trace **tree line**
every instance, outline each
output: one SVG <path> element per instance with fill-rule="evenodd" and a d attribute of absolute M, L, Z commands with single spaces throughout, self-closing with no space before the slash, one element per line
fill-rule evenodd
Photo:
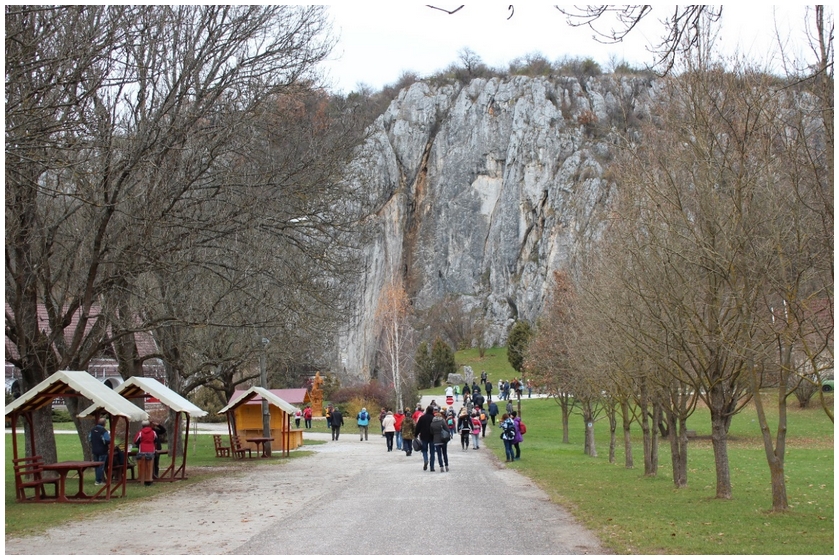
<path fill-rule="evenodd" d="M 6 83 L 6 337 L 18 350 L 12 363 L 20 370 L 25 391 L 60 369 L 84 370 L 91 358 L 113 350 L 123 378 L 142 374 L 142 363 L 154 357 L 164 361 L 167 384 L 182 395 L 204 385 L 228 396 L 254 357 L 266 351 L 276 372 L 319 354 L 318 341 L 328 340 L 347 303 L 344 297 L 356 276 L 365 208 L 347 164 L 362 139 L 367 112 L 357 104 L 319 88 L 316 68 L 335 44 L 323 6 L 7 6 L 5 11 Z M 39 451 L 48 462 L 56 458 L 49 410 L 41 410 L 34 430 Z M 133 333 L 151 332 L 158 346 L 154 354 L 140 355 Z M 67 405 L 82 435 L 90 428 L 74 414 L 85 405 L 69 398 Z"/>
<path fill-rule="evenodd" d="M 709 410 L 716 475 L 716 498 L 733 497 L 726 436 L 733 417 L 748 404 L 755 406 L 771 478 L 773 511 L 788 509 L 784 470 L 787 401 L 794 395 L 804 407 L 815 394 L 832 421 L 833 413 L 821 390 L 822 381 L 833 372 L 833 119 L 832 20 L 820 9 L 814 10 L 811 41 L 815 61 L 784 81 L 742 62 L 724 63 L 702 48 L 702 34 L 675 66 L 680 70 L 663 79 L 649 118 L 639 125 L 638 135 L 615 135 L 617 155 L 609 172 L 615 187 L 600 234 L 578 259 L 580 269 L 555 271 L 552 292 L 527 347 L 525 369 L 555 397 L 563 415 L 563 441 L 568 441 L 568 415 L 574 410 L 582 416 L 586 432 L 585 452 L 595 455 L 592 423 L 608 418 L 611 435 L 610 460 L 614 462 L 617 436 L 622 431 L 626 468 L 634 467 L 629 432 L 633 422 L 642 426 L 645 475 L 657 474 L 659 437 L 670 444 L 674 486 L 687 486 L 688 419 L 700 404 Z M 771 427 L 766 414 L 768 406 L 777 407 L 778 423 Z"/>

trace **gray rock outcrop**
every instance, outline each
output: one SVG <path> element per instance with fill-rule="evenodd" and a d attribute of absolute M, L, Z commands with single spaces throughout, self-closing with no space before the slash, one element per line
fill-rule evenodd
<path fill-rule="evenodd" d="M 343 373 L 351 377 L 368 378 L 376 360 L 373 318 L 381 289 L 391 277 L 400 276 L 416 309 L 426 309 L 452 294 L 485 320 L 484 344 L 504 344 L 511 324 L 518 319 L 535 320 L 548 294 L 552 270 L 573 269 L 580 249 L 601 235 L 612 185 L 604 171 L 614 153 L 615 132 L 630 129 L 633 121 L 644 118 L 655 82 L 638 77 L 609 76 L 598 78 L 533 78 L 520 77 L 477 79 L 466 85 L 433 86 L 421 81 L 402 91 L 374 124 L 369 139 L 356 162 L 376 214 L 377 234 L 366 249 L 366 274 L 355 297 L 356 309 L 338 343 Z"/>

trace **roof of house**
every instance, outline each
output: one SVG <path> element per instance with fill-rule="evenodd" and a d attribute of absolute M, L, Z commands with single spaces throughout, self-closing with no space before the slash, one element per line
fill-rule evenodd
<path fill-rule="evenodd" d="M 90 408 L 103 410 L 112 415 L 125 417 L 132 421 L 139 421 L 148 419 L 148 414 L 115 391 L 106 386 L 85 371 L 58 371 L 5 407 L 5 415 L 37 410 L 45 406 L 50 406 L 54 398 L 58 396 L 82 396 L 88 398 L 95 404 Z M 77 415 L 81 417 L 88 415 L 85 411 Z"/>
<path fill-rule="evenodd" d="M 140 357 L 157 354 L 157 345 L 150 332 L 141 331 L 133 334 Z M 67 343 L 70 344 L 79 323 L 80 310 L 76 310 L 70 318 L 70 323 L 64 330 L 64 335 Z M 49 318 L 45 305 L 38 303 L 37 308 L 39 329 L 46 332 L 49 327 Z M 85 335 L 89 334 L 101 312 L 98 305 L 91 305 L 89 319 L 85 326 Z M 20 357 L 16 345 L 6 336 L 6 344 L 7 362 L 9 357 L 16 359 Z M 6 302 L 5 309 L 7 316 L 13 317 L 14 313 L 10 305 Z"/>
<path fill-rule="evenodd" d="M 301 404 L 309 401 L 307 388 L 291 388 L 289 389 L 269 389 L 270 392 L 286 402 L 292 404 Z M 228 404 L 239 398 L 245 391 L 243 390 L 235 390 Z M 261 398 L 255 397 L 247 404 L 261 404 Z"/>
<path fill-rule="evenodd" d="M 293 414 L 297 408 L 273 393 L 274 389 L 270 391 L 261 387 L 252 387 L 239 393 L 238 397 L 234 394 L 227 406 L 218 412 L 218 414 L 223 414 L 240 406 L 244 405 L 248 405 L 254 402 L 261 403 L 263 398 L 288 414 Z"/>

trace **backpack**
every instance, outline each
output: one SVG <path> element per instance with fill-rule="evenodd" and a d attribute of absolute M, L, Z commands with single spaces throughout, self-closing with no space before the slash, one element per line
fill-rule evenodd
<path fill-rule="evenodd" d="M 503 431 L 502 438 L 503 439 L 511 441 L 515 439 L 515 433 L 516 435 L 514 423 L 510 421 L 505 421 L 507 422 L 504 427 Z"/>
<path fill-rule="evenodd" d="M 486 422 L 486 414 L 482 411 L 480 415 L 480 419 L 482 423 L 485 422 Z"/>
<path fill-rule="evenodd" d="M 519 424 L 519 429 L 521 434 L 524 435 L 526 432 L 527 431 L 525 423 L 522 421 L 520 421 Z"/>
<path fill-rule="evenodd" d="M 363 421 L 368 420 L 369 416 L 367 412 L 361 412 L 359 416 L 360 420 Z"/>

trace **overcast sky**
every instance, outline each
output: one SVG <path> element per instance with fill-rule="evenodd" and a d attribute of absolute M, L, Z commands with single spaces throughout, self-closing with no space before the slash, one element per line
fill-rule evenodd
<path fill-rule="evenodd" d="M 339 40 L 330 60 L 324 67 L 335 90 L 349 93 L 361 82 L 378 89 L 395 82 L 404 71 L 412 71 L 423 77 L 434 73 L 457 61 L 459 50 L 469 47 L 489 66 L 506 68 L 510 60 L 538 51 L 552 62 L 562 58 L 593 58 L 606 70 L 611 58 L 638 66 L 652 62 L 652 57 L 647 48 L 660 40 L 664 27 L 657 21 L 671 12 L 670 6 L 657 6 L 641 28 L 636 29 L 625 42 L 617 45 L 603 45 L 594 40 L 589 28 L 571 28 L 553 5 L 537 3 L 514 4 L 514 12 L 510 19 L 509 4 L 483 3 L 466 5 L 453 15 L 413 2 L 346 2 L 329 6 L 328 12 Z M 751 57 L 764 59 L 776 43 L 773 7 L 751 8 L 739 5 L 726 5 L 724 9 L 722 40 L 729 51 L 736 45 Z M 783 36 L 799 42 L 804 38 L 802 28 L 788 29 L 791 22 L 800 23 L 804 18 L 803 6 L 778 7 Z M 454 10 L 460 2 L 430 2 L 431 5 Z"/>

